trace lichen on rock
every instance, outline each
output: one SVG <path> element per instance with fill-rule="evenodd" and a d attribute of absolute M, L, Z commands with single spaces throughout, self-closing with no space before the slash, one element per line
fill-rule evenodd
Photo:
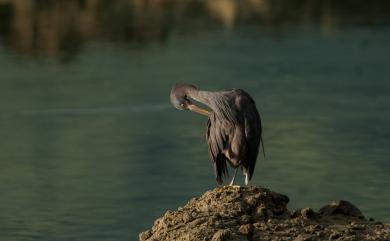
<path fill-rule="evenodd" d="M 206 192 L 201 197 L 192 199 L 183 207 L 175 211 L 168 211 L 160 218 L 156 220 L 152 228 L 138 235 L 141 241 L 170 241 L 174 240 L 189 241 L 197 240 L 218 241 L 276 240 L 390 240 L 390 225 L 367 221 L 360 210 L 347 201 L 340 201 L 325 206 L 316 212 L 310 208 L 304 208 L 291 213 L 287 208 L 289 197 L 261 187 L 249 187 L 225 186 Z"/>

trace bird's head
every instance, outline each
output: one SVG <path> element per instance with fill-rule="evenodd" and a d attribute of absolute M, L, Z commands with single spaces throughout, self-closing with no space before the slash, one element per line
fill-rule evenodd
<path fill-rule="evenodd" d="M 172 89 L 170 95 L 170 100 L 173 106 L 176 108 L 180 110 L 189 110 L 193 112 L 207 116 L 211 113 L 207 110 L 199 107 L 194 104 L 193 103 L 190 98 L 194 98 L 198 90 L 195 86 L 186 84 L 176 84 Z"/>
<path fill-rule="evenodd" d="M 192 101 L 189 99 L 188 94 L 191 90 L 197 90 L 196 86 L 184 84 L 175 84 L 172 89 L 170 95 L 170 100 L 173 106 L 178 109 L 181 110 L 187 110 L 189 106 L 193 105 Z"/>

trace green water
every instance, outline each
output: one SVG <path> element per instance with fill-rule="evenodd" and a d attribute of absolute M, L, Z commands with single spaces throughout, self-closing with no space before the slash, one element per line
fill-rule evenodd
<path fill-rule="evenodd" d="M 259 158 L 252 183 L 289 195 L 291 200 L 289 208 L 308 207 L 318 208 L 332 200 L 345 199 L 357 205 L 367 217 L 390 221 L 390 125 L 390 25 L 381 18 L 381 10 L 375 8 L 379 20 L 356 19 L 354 14 L 336 18 L 338 25 L 329 27 L 315 18 L 302 23 L 283 15 L 280 22 L 268 22 L 257 15 L 247 17 L 237 10 L 235 24 L 231 25 L 221 22 L 199 1 L 189 1 L 189 6 L 172 3 L 158 11 L 148 5 L 146 13 L 131 6 L 127 8 L 102 1 L 90 1 L 104 4 L 108 11 L 97 11 L 97 32 L 86 33 L 66 28 L 58 33 L 62 39 L 58 41 L 51 34 L 39 36 L 39 16 L 65 8 L 54 4 L 30 9 L 31 14 L 38 12 L 33 40 L 24 35 L 29 28 L 20 23 L 27 11 L 19 13 L 13 2 L 4 1 L 0 6 L 0 131 L 2 138 L 0 149 L 0 240 L 136 240 L 138 233 L 152 226 L 154 220 L 165 212 L 214 187 L 215 183 L 203 136 L 206 120 L 201 116 L 175 110 L 169 103 L 169 90 L 175 82 L 192 83 L 201 89 L 218 90 L 237 87 L 247 90 L 256 101 L 263 120 L 266 159 Z M 62 28 L 63 18 L 59 23 L 45 23 L 41 32 Z"/>

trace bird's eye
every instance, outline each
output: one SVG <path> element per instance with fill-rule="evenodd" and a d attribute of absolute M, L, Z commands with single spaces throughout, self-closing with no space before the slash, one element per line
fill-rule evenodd
<path fill-rule="evenodd" d="M 179 105 L 182 107 L 186 106 L 182 103 Z"/>

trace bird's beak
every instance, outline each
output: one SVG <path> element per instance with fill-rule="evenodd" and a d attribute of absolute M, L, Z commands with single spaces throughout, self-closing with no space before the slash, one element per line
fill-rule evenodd
<path fill-rule="evenodd" d="M 205 109 L 199 107 L 193 104 L 191 104 L 187 106 L 187 110 L 188 109 L 191 111 L 207 116 L 210 116 L 211 112 Z"/>

